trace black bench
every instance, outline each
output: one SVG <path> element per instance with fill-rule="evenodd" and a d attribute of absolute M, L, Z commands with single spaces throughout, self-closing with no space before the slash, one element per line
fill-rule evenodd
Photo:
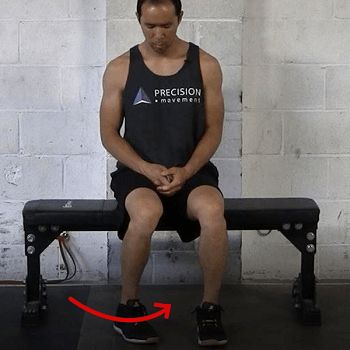
<path fill-rule="evenodd" d="M 38 325 L 46 313 L 47 305 L 47 298 L 45 281 L 40 274 L 40 254 L 64 231 L 118 231 L 122 220 L 118 214 L 116 200 L 103 200 L 55 199 L 53 200 L 34 200 L 26 203 L 23 210 L 23 219 L 25 239 L 25 252 L 27 259 L 27 275 L 25 283 L 25 302 L 22 314 L 22 326 Z M 314 200 L 307 198 L 241 198 L 239 199 L 225 199 L 225 215 L 228 230 L 279 230 L 301 253 L 301 271 L 293 283 L 292 294 L 294 306 L 304 324 L 321 324 L 321 314 L 316 302 L 314 266 L 314 256 L 316 252 L 316 234 L 320 210 Z M 162 217 L 157 228 L 158 231 L 168 231 L 173 230 L 173 226 Z"/>

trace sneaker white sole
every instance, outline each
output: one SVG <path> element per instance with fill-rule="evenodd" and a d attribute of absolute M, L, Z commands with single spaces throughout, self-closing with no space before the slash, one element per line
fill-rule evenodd
<path fill-rule="evenodd" d="M 214 339 L 202 340 L 198 337 L 198 344 L 201 346 L 219 346 L 227 344 L 228 340 L 227 339 L 219 341 L 219 340 Z M 198 331 L 198 326 L 197 328 L 197 333 Z"/>
<path fill-rule="evenodd" d="M 227 344 L 227 340 L 222 340 L 220 341 L 213 339 L 201 341 L 198 337 L 198 344 L 201 346 L 219 346 Z"/>
<path fill-rule="evenodd" d="M 122 336 L 124 340 L 131 343 L 140 344 L 148 344 L 155 343 L 159 342 L 159 337 L 156 337 L 148 338 L 144 340 L 128 338 L 124 335 L 121 329 L 114 324 L 113 323 L 113 327 L 116 332 Z"/>

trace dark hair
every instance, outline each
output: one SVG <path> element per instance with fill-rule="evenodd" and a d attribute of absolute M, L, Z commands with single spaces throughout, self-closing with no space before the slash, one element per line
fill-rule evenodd
<path fill-rule="evenodd" d="M 137 13 L 140 19 L 141 15 L 141 9 L 143 4 L 148 1 L 149 2 L 155 4 L 164 2 L 166 0 L 138 0 L 137 3 Z M 179 17 L 181 13 L 182 9 L 182 5 L 181 0 L 169 0 L 174 6 L 176 11 L 176 15 Z"/>

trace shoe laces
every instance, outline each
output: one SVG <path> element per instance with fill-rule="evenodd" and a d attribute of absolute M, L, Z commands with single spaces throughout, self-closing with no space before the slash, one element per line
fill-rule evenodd
<path fill-rule="evenodd" d="M 205 308 L 198 306 L 192 311 L 192 314 L 197 311 L 197 320 L 203 328 L 213 327 L 215 328 L 219 327 L 220 321 L 220 312 L 225 310 L 219 305 L 212 304 Z"/>
<path fill-rule="evenodd" d="M 140 299 L 130 299 L 127 301 L 127 305 L 133 316 L 136 317 L 143 316 L 147 314 L 146 307 L 138 300 Z M 134 326 L 138 326 L 140 322 L 136 322 L 135 321 Z"/>

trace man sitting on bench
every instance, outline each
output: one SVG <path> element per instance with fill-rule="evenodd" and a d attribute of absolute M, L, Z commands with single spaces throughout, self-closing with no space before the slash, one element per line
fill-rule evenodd
<path fill-rule="evenodd" d="M 146 314 L 146 309 L 138 299 L 138 285 L 149 256 L 152 235 L 162 215 L 171 217 L 182 241 L 188 242 L 200 236 L 199 251 L 199 260 L 203 272 L 204 290 L 202 301 L 196 308 L 198 327 L 198 341 L 200 345 L 223 345 L 228 341 L 221 323 L 219 296 L 228 250 L 228 241 L 224 211 L 224 198 L 218 186 L 218 170 L 210 160 L 220 144 L 223 126 L 224 107 L 222 91 L 222 73 L 217 60 L 194 44 L 183 41 L 176 34 L 183 15 L 180 0 L 138 0 L 136 14 L 146 40 L 108 63 L 103 80 L 103 94 L 100 113 L 101 140 L 107 151 L 118 160 L 117 170 L 112 173 L 111 187 L 124 216 L 123 227 L 118 232 L 119 238 L 123 240 L 121 261 L 122 281 L 121 299 L 117 311 L 117 316 L 134 317 Z M 113 328 L 128 341 L 138 343 L 152 343 L 158 341 L 158 335 L 149 323 L 115 323 Z M 121 138 L 119 129 L 125 119 L 125 135 Z"/>

